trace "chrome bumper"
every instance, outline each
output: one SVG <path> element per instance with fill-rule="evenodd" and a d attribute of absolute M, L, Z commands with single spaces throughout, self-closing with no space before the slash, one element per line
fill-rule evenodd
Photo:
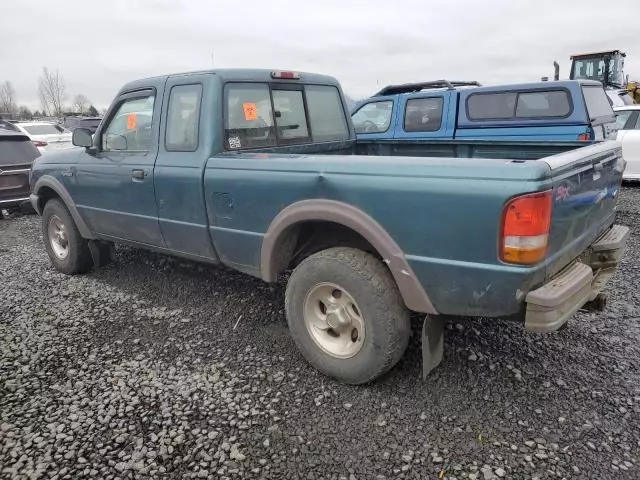
<path fill-rule="evenodd" d="M 586 303 L 594 299 L 600 292 L 606 283 L 613 275 L 623 255 L 629 235 L 629 228 L 621 225 L 615 225 L 595 242 L 585 251 L 584 260 L 574 262 L 541 287 L 528 293 L 525 300 L 526 304 L 525 329 L 532 332 L 548 332 L 555 331 L 568 321 L 570 317 Z"/>

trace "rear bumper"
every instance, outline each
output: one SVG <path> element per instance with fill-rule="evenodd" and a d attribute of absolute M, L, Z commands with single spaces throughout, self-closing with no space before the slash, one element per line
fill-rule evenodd
<path fill-rule="evenodd" d="M 9 208 L 20 207 L 24 204 L 29 201 L 29 176 L 30 168 L 14 167 L 4 168 L 0 170 L 0 208 Z"/>
<path fill-rule="evenodd" d="M 615 225 L 603 235 L 586 250 L 580 259 L 570 265 L 541 287 L 528 293 L 525 300 L 526 304 L 525 329 L 532 332 L 548 332 L 555 331 L 568 321 L 570 317 L 586 303 L 594 299 L 613 275 L 623 255 L 629 234 L 629 228 L 621 225 Z"/>

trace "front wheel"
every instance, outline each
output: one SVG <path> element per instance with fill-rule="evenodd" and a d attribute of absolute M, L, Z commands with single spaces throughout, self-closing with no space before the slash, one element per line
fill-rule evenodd
<path fill-rule="evenodd" d="M 42 217 L 43 235 L 45 247 L 53 265 L 59 271 L 66 274 L 84 273 L 92 268 L 93 262 L 87 241 L 82 238 L 72 217 L 64 204 L 59 199 L 52 199 L 45 204 Z"/>
<path fill-rule="evenodd" d="M 399 361 L 407 347 L 410 333 L 410 318 L 396 285 L 387 267 L 371 254 L 353 248 L 337 247 L 321 251 L 303 260 L 292 273 L 286 289 L 285 306 L 288 324 L 293 339 L 307 361 L 320 371 L 340 381 L 351 384 L 362 384 L 372 381 L 389 370 Z"/>

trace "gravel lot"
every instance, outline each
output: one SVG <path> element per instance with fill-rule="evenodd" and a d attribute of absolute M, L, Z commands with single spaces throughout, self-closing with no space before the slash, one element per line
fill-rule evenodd
<path fill-rule="evenodd" d="M 564 331 L 546 335 L 525 334 L 520 326 L 503 321 L 457 320 L 448 324 L 444 364 L 425 382 L 420 381 L 419 336 L 414 336 L 406 356 L 396 369 L 374 385 L 359 387 L 342 386 L 322 376 L 304 362 L 288 336 L 283 310 L 283 285 L 273 287 L 236 273 L 120 247 L 113 265 L 85 276 L 69 277 L 54 272 L 41 244 L 39 218 L 34 216 L 0 220 L 0 478 L 239 478 L 302 479 L 547 478 L 640 479 L 640 224 L 640 188 L 625 188 L 621 195 L 619 221 L 632 227 L 633 234 L 622 268 L 609 285 L 610 302 L 606 313 L 579 313 Z"/>

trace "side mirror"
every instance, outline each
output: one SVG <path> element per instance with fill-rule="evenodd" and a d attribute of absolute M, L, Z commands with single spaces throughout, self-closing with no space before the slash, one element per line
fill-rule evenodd
<path fill-rule="evenodd" d="M 77 128 L 73 130 L 72 137 L 72 141 L 73 145 L 81 147 L 89 148 L 93 145 L 93 141 L 92 136 L 89 130 L 82 128 Z"/>

